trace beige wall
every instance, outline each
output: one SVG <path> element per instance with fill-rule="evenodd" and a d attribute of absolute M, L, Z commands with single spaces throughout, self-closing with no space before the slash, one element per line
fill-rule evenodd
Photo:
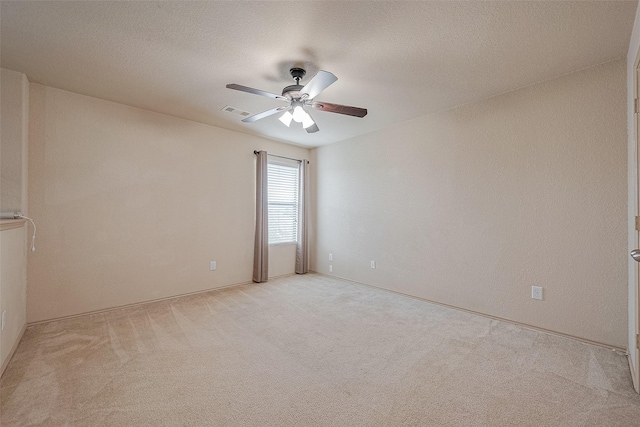
<path fill-rule="evenodd" d="M 29 211 L 38 223 L 38 249 L 29 263 L 28 321 L 32 322 L 251 281 L 252 272 L 255 207 L 255 149 L 265 149 L 275 154 L 299 158 L 309 156 L 309 150 L 40 85 L 32 83 L 30 104 L 29 171 Z M 270 276 L 293 273 L 294 247 L 274 249 L 271 256 Z M 217 260 L 217 271 L 209 271 L 209 260 Z"/>
<path fill-rule="evenodd" d="M 2 124 L 0 131 L 0 211 L 11 211 L 20 210 L 26 213 L 27 207 L 27 161 L 28 139 L 29 82 L 24 74 L 6 69 L 0 69 L 0 97 Z"/>
<path fill-rule="evenodd" d="M 395 127 L 317 149 L 313 158 L 316 165 L 317 211 L 315 236 L 317 245 L 312 264 L 314 270 L 328 274 L 328 253 L 333 253 L 334 275 L 443 303 L 619 347 L 627 347 L 626 158 L 625 61 L 621 59 L 466 106 L 408 121 Z M 544 286 L 544 301 L 531 300 L 531 285 Z M 377 269 L 370 269 L 370 260 L 377 261 Z"/>

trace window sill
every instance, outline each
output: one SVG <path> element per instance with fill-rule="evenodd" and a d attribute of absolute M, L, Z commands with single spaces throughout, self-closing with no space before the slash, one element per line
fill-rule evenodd
<path fill-rule="evenodd" d="M 280 243 L 269 243 L 269 246 L 282 246 L 293 245 L 297 245 L 297 242 L 282 242 Z"/>

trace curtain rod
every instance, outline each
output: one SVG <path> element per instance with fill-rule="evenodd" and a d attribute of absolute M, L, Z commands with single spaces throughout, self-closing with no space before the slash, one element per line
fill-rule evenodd
<path fill-rule="evenodd" d="M 286 159 L 295 161 L 300 162 L 302 162 L 302 160 L 300 159 L 291 158 L 277 155 L 275 155 L 267 153 L 268 156 L 271 156 Z M 256 150 L 254 150 L 254 154 L 257 155 L 258 153 L 258 151 Z M 307 163 L 309 163 L 308 160 Z"/>

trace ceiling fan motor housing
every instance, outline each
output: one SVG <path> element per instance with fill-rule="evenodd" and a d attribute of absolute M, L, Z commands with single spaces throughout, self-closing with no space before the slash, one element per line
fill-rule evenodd
<path fill-rule="evenodd" d="M 282 95 L 290 99 L 296 99 L 301 97 L 299 93 L 304 86 L 300 85 L 299 83 L 302 78 L 306 73 L 305 69 L 295 67 L 290 69 L 290 73 L 293 79 L 296 80 L 296 84 L 285 87 L 282 92 Z"/>
<path fill-rule="evenodd" d="M 284 88 L 282 92 L 282 95 L 287 97 L 288 98 L 292 99 L 299 98 L 300 96 L 299 92 L 301 91 L 304 86 L 297 84 L 295 85 L 291 85 Z"/>

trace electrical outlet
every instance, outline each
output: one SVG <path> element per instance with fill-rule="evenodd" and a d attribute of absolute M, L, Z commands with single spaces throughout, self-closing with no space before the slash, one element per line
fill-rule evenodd
<path fill-rule="evenodd" d="M 333 270 L 332 265 L 329 265 L 329 272 L 333 272 Z"/>
<path fill-rule="evenodd" d="M 371 269 L 375 269 L 376 267 L 376 262 L 372 260 L 370 265 L 371 267 Z"/>
<path fill-rule="evenodd" d="M 542 300 L 543 300 L 543 288 L 539 286 L 532 286 L 532 291 L 531 296 L 533 299 Z"/>
<path fill-rule="evenodd" d="M 332 253 L 329 253 L 329 261 L 332 261 L 333 259 Z"/>
<path fill-rule="evenodd" d="M 216 270 L 217 266 L 217 265 L 216 261 L 210 261 L 210 271 Z"/>
<path fill-rule="evenodd" d="M 2 312 L 1 319 L 1 330 L 3 331 L 5 329 L 6 321 L 6 310 Z"/>

